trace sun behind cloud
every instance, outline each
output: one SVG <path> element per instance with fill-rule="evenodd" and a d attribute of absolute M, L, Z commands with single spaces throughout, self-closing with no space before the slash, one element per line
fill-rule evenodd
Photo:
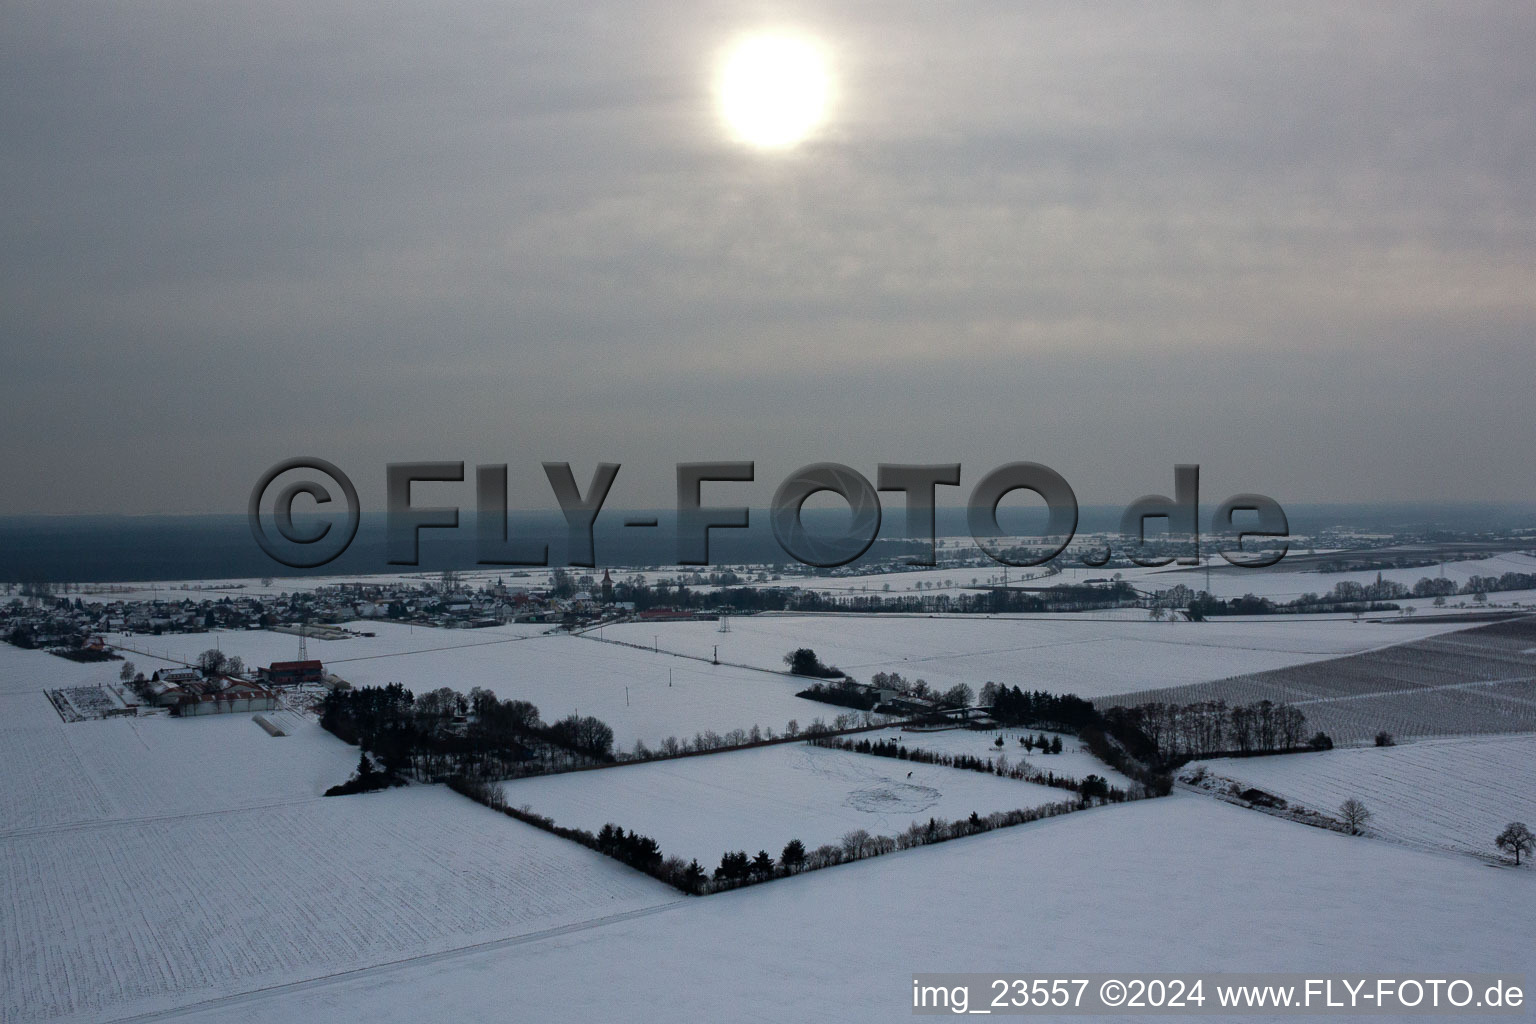
<path fill-rule="evenodd" d="M 825 120 L 832 90 L 831 75 L 823 48 L 811 40 L 793 35 L 764 33 L 746 37 L 730 48 L 721 63 L 716 86 L 721 115 L 734 140 L 761 149 L 788 149 L 810 136 Z"/>

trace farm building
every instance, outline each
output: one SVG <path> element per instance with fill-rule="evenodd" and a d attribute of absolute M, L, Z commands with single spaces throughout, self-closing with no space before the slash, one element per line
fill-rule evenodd
<path fill-rule="evenodd" d="M 250 712 L 273 710 L 277 709 L 277 698 L 274 692 L 251 682 L 226 677 L 226 685 L 223 689 L 200 693 L 183 693 L 172 706 L 173 713 L 185 717 L 214 714 Z"/>
<path fill-rule="evenodd" d="M 261 679 L 270 686 L 284 686 L 323 682 L 323 666 L 320 660 L 275 662 L 260 672 Z"/>

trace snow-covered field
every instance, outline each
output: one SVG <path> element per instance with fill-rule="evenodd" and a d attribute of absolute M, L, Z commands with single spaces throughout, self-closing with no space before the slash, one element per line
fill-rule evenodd
<path fill-rule="evenodd" d="M 0 698 L 7 695 L 36 694 L 49 707 L 42 694 L 45 689 L 95 685 L 117 681 L 123 662 L 111 661 L 92 663 L 79 663 L 36 650 L 23 650 L 6 643 L 0 643 Z M 147 673 L 163 668 L 175 667 L 174 663 L 160 659 L 140 657 L 131 653 L 126 656 Z"/>
<path fill-rule="evenodd" d="M 601 856 L 475 805 L 440 786 L 358 797 L 313 799 L 296 804 L 71 827 L 0 839 L 0 878 L 10 901 L 0 935 L 4 980 L 0 1016 L 7 1021 L 40 1020 L 62 1015 L 109 1016 L 164 1007 L 586 921 L 669 902 L 676 892 Z"/>
<path fill-rule="evenodd" d="M 1383 729 L 1399 737 L 1536 732 L 1536 618 L 1526 616 L 1335 659 L 1190 685 L 1105 696 L 1100 704 L 1136 705 L 1149 702 L 1186 703 L 1224 699 L 1228 704 L 1250 703 L 1263 699 L 1293 704 L 1307 716 L 1307 730 L 1324 730 L 1339 744 L 1365 742 Z"/>
<path fill-rule="evenodd" d="M 444 685 L 466 692 L 476 686 L 488 687 L 502 697 L 533 701 L 547 722 L 575 713 L 597 716 L 614 729 L 616 745 L 628 749 L 639 739 L 653 746 L 670 736 L 686 739 L 702 731 L 726 732 L 755 725 L 780 731 L 792 719 L 804 726 L 819 716 L 830 720 L 840 709 L 794 696 L 806 683 L 787 676 L 679 658 L 568 635 L 539 636 L 511 644 L 469 647 L 338 664 L 335 669 L 356 685 L 401 682 L 418 693 Z"/>
<path fill-rule="evenodd" d="M 1287 801 L 1336 817 L 1339 805 L 1351 796 L 1360 799 L 1372 813 L 1369 832 L 1397 842 L 1495 856 L 1494 838 L 1509 821 L 1536 822 L 1536 735 L 1425 740 L 1389 747 L 1338 749 L 1326 752 L 1241 759 L 1216 759 L 1200 763 L 1211 773 L 1284 797 Z"/>
<path fill-rule="evenodd" d="M 911 975 L 920 971 L 1102 972 L 1162 971 L 1427 972 L 1487 970 L 1536 974 L 1536 871 L 1493 870 L 1467 860 L 1312 829 L 1188 794 L 1061 817 L 683 903 L 661 913 L 504 949 L 493 949 L 220 1003 L 191 1016 L 193 1021 L 276 1022 L 323 1019 L 341 1024 L 415 1024 L 418 1020 L 581 1022 L 621 1019 L 639 1024 L 675 1024 L 680 1021 L 891 1021 L 911 1015 Z"/>
<path fill-rule="evenodd" d="M 308 655 L 336 666 L 394 656 L 460 648 L 495 647 L 545 633 L 552 627 L 540 624 L 510 624 L 479 629 L 445 629 L 385 622 L 359 621 L 341 624 L 348 629 L 376 634 L 372 637 L 352 636 L 334 640 L 307 637 Z M 215 630 L 201 633 L 131 634 L 106 634 L 106 641 L 136 665 L 147 655 L 163 662 L 190 663 L 203 651 L 216 647 L 228 655 L 242 657 L 248 667 L 264 666 L 275 660 L 293 660 L 297 655 L 299 637 L 295 634 L 265 630 Z M 337 667 L 336 672 L 346 678 L 347 672 Z"/>
<path fill-rule="evenodd" d="M 708 622 L 635 623 L 604 627 L 603 636 L 708 659 L 717 645 L 721 661 L 782 670 L 784 655 L 797 647 L 810 647 L 825 661 L 866 682 L 877 671 L 893 672 L 945 689 L 963 681 L 978 690 L 987 680 L 1087 697 L 1205 681 L 1325 659 L 1438 634 L 1458 628 L 1455 624 L 1392 624 L 1283 617 L 1235 622 L 1156 622 L 1068 616 L 1026 618 L 914 617 L 890 615 L 762 615 L 731 618 L 729 634 Z"/>
<path fill-rule="evenodd" d="M 1132 788 L 1133 782 L 1094 757 L 1076 736 L 1035 730 L 1014 728 L 985 730 L 957 729 L 905 731 L 901 726 L 889 729 L 860 734 L 853 738 L 899 742 L 909 749 L 918 749 L 949 755 L 963 754 L 986 759 L 1005 754 L 1011 763 L 1016 765 L 1022 757 L 1033 769 L 1080 780 L 1090 774 L 1097 774 L 1119 787 Z M 1037 737 L 1060 738 L 1063 745 L 1062 753 L 1049 755 L 1028 751 L 1018 742 L 1023 736 Z M 1004 741 L 1002 747 L 996 746 L 995 741 L 1000 735 Z"/>
<path fill-rule="evenodd" d="M 400 682 L 418 694 L 445 686 L 467 693 L 475 687 L 487 687 L 502 697 L 533 701 L 547 722 L 575 713 L 598 716 L 614 729 L 617 744 L 628 749 L 639 739 L 653 746 L 673 734 L 682 740 L 707 729 L 722 733 L 755 725 L 780 731 L 792 719 L 804 726 L 819 716 L 830 720 L 840 709 L 794 697 L 807 683 L 784 675 L 674 657 L 578 636 L 547 633 L 548 626 L 519 624 L 473 630 L 449 630 L 384 623 L 346 623 L 347 628 L 376 632 L 377 636 L 308 642 L 310 656 L 322 659 L 327 669 L 357 686 Z M 297 636 L 260 630 L 124 637 L 113 634 L 108 639 L 141 668 L 167 667 L 172 661 L 189 662 L 215 644 L 228 655 L 240 655 L 249 667 L 295 657 Z M 69 677 L 94 682 L 115 677 L 122 663 L 113 661 Z M 46 655 L 36 656 L 68 667 L 72 663 Z"/>
<path fill-rule="evenodd" d="M 0 1020 L 105 1020 L 184 1009 L 200 1020 L 386 1022 L 396 1020 L 885 1020 L 908 1011 L 913 970 L 1536 971 L 1536 870 L 1497 869 L 1411 843 L 1492 854 L 1491 837 L 1511 817 L 1534 821 L 1536 738 L 1485 738 L 1228 762 L 1218 771 L 1327 812 L 1348 794 L 1364 799 L 1385 842 L 1347 838 L 1187 794 L 1074 814 L 695 900 L 613 862 L 432 786 L 330 800 L 317 795 L 352 771 L 358 753 L 295 714 L 273 713 L 292 735 L 272 738 L 246 715 L 63 723 L 41 691 L 114 679 L 121 662 L 88 665 L 0 646 Z M 450 631 L 379 625 L 377 637 L 308 644 L 334 671 L 358 684 L 399 680 L 414 689 L 483 686 L 537 703 L 548 720 L 577 710 L 608 720 L 623 743 L 833 716 L 839 709 L 793 697 L 799 679 L 665 654 L 669 647 L 706 658 L 717 641 L 723 658 L 778 669 L 785 651 L 804 645 L 866 679 L 879 664 L 934 685 L 999 681 L 1092 694 L 1084 679 L 1194 681 L 1438 634 L 1449 627 L 1310 621 L 1154 624 L 1077 618 L 994 620 L 769 616 L 734 619 L 727 635 L 708 622 L 626 627 L 642 647 L 659 635 L 662 652 L 520 629 Z M 506 783 L 510 801 L 592 830 L 612 819 L 712 868 L 726 849 L 778 851 L 792 837 L 814 846 L 859 828 L 890 835 L 916 820 L 1041 805 L 1066 793 L 988 775 L 794 744 Z M 293 657 L 295 636 L 255 632 L 131 638 L 153 653 L 127 655 L 149 671 L 214 645 L 256 664 Z M 995 757 L 994 733 L 899 733 L 909 745 Z M 1065 737 L 1063 755 L 1028 757 L 1037 768 L 1116 777 Z M 1004 753 L 1018 758 L 1017 730 L 1006 731 Z"/>
<path fill-rule="evenodd" d="M 105 1019 L 578 923 L 667 903 L 676 892 L 595 854 L 475 805 L 441 787 L 419 787 L 360 797 L 322 798 L 323 788 L 347 778 L 358 752 L 296 715 L 270 712 L 291 734 L 272 738 L 246 714 L 183 720 L 159 717 L 64 724 L 39 691 L 0 696 L 0 885 L 6 898 L 0 920 L 0 1020 Z"/>
<path fill-rule="evenodd" d="M 357 751 L 323 732 L 315 721 L 291 714 L 268 712 L 267 718 L 281 722 L 291 735 L 272 738 L 246 714 L 184 719 L 156 716 L 64 724 L 56 716 L 51 726 L 0 731 L 5 741 L 21 748 L 6 755 L 6 760 L 30 785 L 7 786 L 0 798 L 0 836 L 78 823 L 183 814 L 290 803 L 320 796 L 326 788 L 345 780 L 357 765 Z"/>
<path fill-rule="evenodd" d="M 502 784 L 510 806 L 527 806 L 561 824 L 596 831 L 609 822 L 656 838 L 664 854 L 697 859 L 709 869 L 729 850 L 767 851 L 776 858 L 787 841 L 799 838 L 809 850 L 858 829 L 893 837 L 913 823 L 1025 808 L 1074 799 L 1070 792 L 966 770 L 919 764 L 795 743 L 594 771 L 518 780 Z"/>

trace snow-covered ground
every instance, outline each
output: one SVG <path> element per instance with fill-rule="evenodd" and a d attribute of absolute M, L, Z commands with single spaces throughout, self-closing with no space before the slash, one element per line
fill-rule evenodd
<path fill-rule="evenodd" d="M 248 716 L 62 723 L 42 689 L 114 680 L 121 662 L 84 665 L 0 644 L 0 1020 L 107 1020 L 184 1008 L 205 1021 L 632 1020 L 886 1020 L 907 1012 L 914 970 L 1536 971 L 1536 869 L 1494 869 L 1463 856 L 1401 845 L 1485 846 L 1511 817 L 1533 822 L 1532 738 L 1475 739 L 1221 763 L 1229 774 L 1326 812 L 1349 794 L 1364 799 L 1385 842 L 1343 837 L 1188 794 L 1073 814 L 705 898 L 689 899 L 612 861 L 431 786 L 329 800 L 317 794 L 352 771 L 358 753 L 294 714 L 279 713 L 291 736 L 271 738 Z M 806 645 L 865 679 L 881 664 L 937 685 L 995 680 L 1092 694 L 1082 680 L 1195 681 L 1437 634 L 1448 627 L 1341 622 L 1131 623 L 1082 618 L 997 620 L 769 616 L 735 619 L 727 635 L 708 622 L 625 627 L 705 658 L 715 642 L 741 641 L 740 660 L 777 670 L 786 650 Z M 889 835 L 915 820 L 1050 803 L 1064 792 L 965 771 L 791 745 L 507 783 L 511 801 L 591 829 L 610 819 L 712 867 L 727 848 L 778 852 L 790 837 L 814 846 L 856 828 Z M 577 710 L 609 720 L 622 742 L 833 716 L 839 709 L 792 697 L 802 681 L 577 637 L 378 626 L 378 637 L 308 644 L 333 670 L 357 683 L 401 681 L 415 689 L 484 686 L 535 702 L 549 719 Z M 218 646 L 255 664 L 293 656 L 296 637 L 256 632 L 218 634 Z M 146 671 L 195 657 L 215 636 L 137 637 L 153 655 L 128 654 Z M 903 734 L 906 742 L 993 757 L 992 733 Z M 1091 762 L 1066 737 L 1067 753 L 1030 762 L 1080 776 Z M 1003 749 L 1013 761 L 1021 750 L 1010 729 Z"/>
<path fill-rule="evenodd" d="M 337 666 L 386 657 L 460 648 L 495 646 L 543 634 L 552 627 L 541 624 L 509 624 L 479 629 L 451 629 L 362 620 L 342 624 L 343 628 L 360 632 L 372 632 L 374 636 L 348 636 L 338 639 L 306 638 L 309 656 Z M 249 668 L 264 666 L 276 660 L 292 660 L 297 657 L 299 641 L 297 634 L 265 630 L 213 630 L 199 633 L 133 634 L 108 633 L 105 637 L 108 643 L 136 665 L 144 656 L 179 663 L 192 663 L 202 651 L 217 647 L 227 655 L 239 655 Z M 338 667 L 337 672 L 344 677 L 348 674 Z"/>
<path fill-rule="evenodd" d="M 895 672 L 945 690 L 962 681 L 978 690 L 987 680 L 1087 697 L 1205 681 L 1330 658 L 1442 633 L 1460 627 L 1443 623 L 1386 624 L 1280 616 L 1236 622 L 1153 622 L 1070 616 L 1014 618 L 871 615 L 762 615 L 731 618 L 728 634 L 709 622 L 634 623 L 603 627 L 605 637 L 709 659 L 718 645 L 720 661 L 782 670 L 784 654 L 799 647 L 811 647 L 823 660 L 866 682 L 876 671 Z"/>
<path fill-rule="evenodd" d="M 533 701 L 547 722 L 575 713 L 598 716 L 615 730 L 616 743 L 627 750 L 639 739 L 653 746 L 671 735 L 683 740 L 707 729 L 722 733 L 755 725 L 779 731 L 792 719 L 804 726 L 819 716 L 831 720 L 841 709 L 795 697 L 806 681 L 772 673 L 675 657 L 585 637 L 547 633 L 548 626 L 519 624 L 472 630 L 450 630 L 394 624 L 353 622 L 346 627 L 375 632 L 377 636 L 308 641 L 309 655 L 355 686 L 400 682 L 418 694 L 445 686 L 467 693 L 475 687 L 487 687 L 502 697 Z M 249 668 L 295 657 L 298 638 L 289 634 L 257 630 L 147 636 L 108 636 L 108 640 L 140 668 L 151 669 L 195 660 L 199 653 L 217 645 L 225 654 L 241 656 Z M 115 679 L 122 663 L 111 661 L 66 677 L 90 682 Z M 41 654 L 35 656 L 70 667 L 65 660 Z"/>
<path fill-rule="evenodd" d="M 1022 758 L 1034 769 L 1080 780 L 1090 774 L 1100 775 L 1116 786 L 1129 789 L 1134 783 L 1094 757 L 1075 735 L 1014 728 L 982 730 L 960 728 L 937 730 L 906 730 L 900 727 L 888 729 L 861 734 L 852 738 L 899 742 L 908 748 L 950 755 L 964 754 L 985 759 L 1005 754 L 1013 765 Z M 1062 740 L 1062 753 L 1049 755 L 1028 751 L 1018 742 L 1022 736 L 1037 737 L 1042 735 Z M 994 741 L 1003 737 L 1004 744 L 999 748 Z"/>
<path fill-rule="evenodd" d="M 1075 798 L 1071 792 L 961 769 L 920 764 L 796 743 L 600 770 L 517 780 L 502 784 L 510 806 L 527 806 L 561 824 L 594 832 L 609 822 L 656 838 L 664 854 L 696 859 L 711 869 L 728 850 L 767 851 L 776 859 L 787 841 L 799 838 L 809 851 L 857 829 L 893 837 L 913 823 L 1034 807 Z"/>
<path fill-rule="evenodd" d="M 10 695 L 35 694 L 40 698 L 44 690 L 63 687 L 88 686 L 117 681 L 123 663 L 119 661 L 79 663 L 37 650 L 23 650 L 6 643 L 0 643 L 0 699 Z M 163 668 L 177 667 L 175 663 L 156 658 L 147 658 L 128 653 L 127 657 L 147 673 Z"/>
<path fill-rule="evenodd" d="M 273 738 L 246 714 L 187 719 L 158 716 L 72 723 L 55 722 L 34 728 L 0 730 L 0 738 L 20 748 L 7 754 L 12 778 L 21 780 L 0 793 L 0 836 L 84 823 L 276 805 L 319 797 L 325 789 L 345 780 L 357 765 L 357 751 L 324 732 L 314 720 L 287 713 L 267 712 L 265 716 L 289 730 L 289 736 Z"/>
<path fill-rule="evenodd" d="M 1489 858 L 1499 854 L 1492 840 L 1511 821 L 1536 822 L 1536 735 L 1423 740 L 1390 747 L 1363 747 L 1315 753 L 1240 759 L 1217 759 L 1201 762 L 1210 773 L 1283 797 L 1288 801 L 1337 818 L 1338 805 L 1352 796 L 1361 800 L 1372 813 L 1369 833 L 1398 842 L 1473 853 Z M 1187 775 L 1199 765 L 1191 765 L 1180 774 Z"/>
<path fill-rule="evenodd" d="M 581 637 L 554 634 L 503 645 L 470 646 L 398 657 L 372 658 L 337 664 L 334 669 L 356 685 L 401 682 L 418 693 L 445 685 L 466 692 L 478 685 L 492 690 L 502 697 L 528 700 L 536 704 L 547 722 L 575 713 L 596 716 L 613 728 L 617 745 L 630 749 L 638 739 L 654 746 L 671 735 L 683 740 L 707 729 L 722 733 L 755 725 L 780 731 L 792 719 L 804 726 L 819 716 L 830 720 L 842 709 L 796 697 L 806 682 L 781 675 L 679 658 Z"/>
<path fill-rule="evenodd" d="M 667 903 L 676 892 L 596 854 L 475 805 L 441 787 L 418 787 L 365 796 L 323 798 L 323 788 L 344 780 L 356 765 L 358 752 L 297 715 L 270 712 L 291 734 L 273 738 L 246 714 L 183 720 L 159 717 L 64 724 L 40 692 L 0 696 L 0 888 L 6 895 L 0 922 L 0 1020 L 111 1018 L 592 920 Z"/>
<path fill-rule="evenodd" d="M 1177 971 L 1355 972 L 1444 977 L 1446 971 L 1536 972 L 1536 871 L 1491 870 L 1472 861 L 1319 831 L 1188 794 L 1055 818 L 682 903 L 664 912 L 505 948 L 495 948 L 212 1004 L 190 1020 L 252 1023 L 318 1019 L 373 1024 L 422 1020 L 581 1022 L 618 1019 L 644 1024 L 686 1021 L 889 1021 L 909 1017 L 914 971 L 1094 972 Z"/>
<path fill-rule="evenodd" d="M 0 871 L 9 903 L 1 936 L 0 1017 L 8 1021 L 41 1020 L 64 1015 L 109 1016 L 154 1009 L 430 953 L 663 904 L 676 897 L 675 891 L 598 855 L 473 804 L 441 787 L 424 787 L 361 797 L 318 798 L 287 805 L 105 823 L 0 838 Z"/>

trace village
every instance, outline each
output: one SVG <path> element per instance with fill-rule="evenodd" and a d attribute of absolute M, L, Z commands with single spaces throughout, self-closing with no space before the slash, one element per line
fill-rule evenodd
<path fill-rule="evenodd" d="M 25 649 L 46 649 L 82 660 L 92 660 L 93 639 L 108 633 L 152 635 L 261 628 L 324 639 L 370 635 L 364 630 L 342 628 L 339 624 L 384 620 L 446 629 L 487 628 L 515 622 L 578 626 L 618 615 L 637 615 L 645 619 L 711 618 L 712 614 L 658 607 L 637 610 L 634 602 L 616 599 L 622 588 L 605 569 L 600 579 L 585 575 L 575 578 L 559 568 L 536 587 L 530 578 L 509 583 L 502 578 L 473 585 L 452 571 L 432 580 L 328 583 L 303 591 L 241 594 L 244 583 L 217 587 L 218 597 L 208 596 L 211 587 L 184 590 L 166 589 L 147 597 L 138 591 L 120 598 L 43 585 L 7 586 L 9 601 L 0 606 L 0 637 Z"/>

